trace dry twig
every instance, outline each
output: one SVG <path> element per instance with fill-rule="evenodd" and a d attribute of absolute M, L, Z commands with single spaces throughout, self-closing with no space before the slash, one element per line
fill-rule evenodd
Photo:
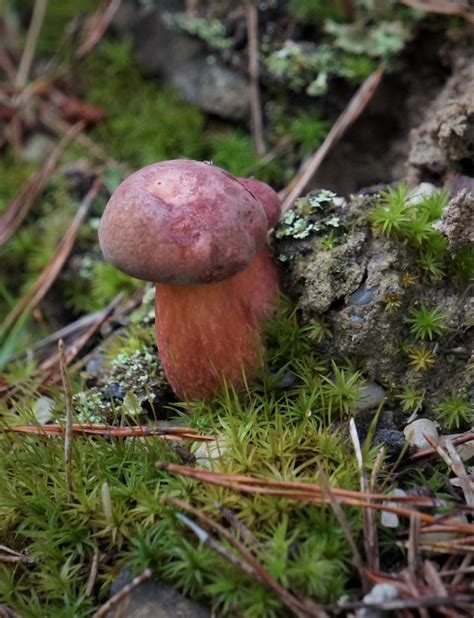
<path fill-rule="evenodd" d="M 325 504 L 331 501 L 320 484 L 303 482 L 264 480 L 244 475 L 220 473 L 162 462 L 158 462 L 156 466 L 160 469 L 192 478 L 204 482 L 251 494 L 270 495 L 312 503 Z M 434 531 L 431 527 L 436 526 L 439 531 L 447 531 L 462 535 L 469 534 L 474 534 L 474 524 L 458 522 L 445 516 L 441 517 L 432 515 L 422 511 L 415 510 L 414 506 L 423 507 L 437 507 L 437 500 L 424 496 L 401 496 L 396 498 L 398 504 L 393 506 L 393 496 L 376 493 L 368 493 L 331 487 L 331 495 L 341 504 L 390 512 L 405 518 L 415 517 L 428 526 L 421 531 Z M 404 503 L 408 506 L 399 506 Z"/>
<path fill-rule="evenodd" d="M 416 452 L 412 455 L 410 457 L 411 460 L 416 460 L 427 457 L 433 456 L 437 453 L 440 454 L 436 447 L 431 447 L 420 450 Z M 458 446 L 469 442 L 474 441 L 474 432 L 469 431 L 452 439 L 451 442 L 453 446 Z M 446 449 L 446 443 L 442 442 L 436 445 L 440 450 Z"/>

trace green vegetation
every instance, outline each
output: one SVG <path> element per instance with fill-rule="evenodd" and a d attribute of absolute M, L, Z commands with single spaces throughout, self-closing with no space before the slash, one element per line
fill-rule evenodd
<path fill-rule="evenodd" d="M 373 224 L 375 233 L 405 242 L 416 251 L 418 264 L 421 271 L 433 280 L 441 280 L 449 273 L 455 278 L 468 279 L 474 275 L 474 248 L 466 247 L 454 255 L 449 254 L 447 239 L 437 230 L 433 226 L 440 218 L 449 200 L 448 192 L 444 191 L 436 191 L 430 195 L 419 198 L 411 195 L 406 183 L 401 183 L 395 188 L 390 188 L 380 194 L 379 202 L 372 211 L 369 217 Z"/>
<path fill-rule="evenodd" d="M 416 372 L 423 372 L 427 370 L 433 366 L 437 361 L 437 356 L 426 346 L 421 344 L 414 346 L 410 346 L 408 350 L 409 364 L 412 369 Z"/>
<path fill-rule="evenodd" d="M 397 398 L 401 402 L 402 408 L 404 412 L 412 412 L 417 409 L 422 405 L 424 398 L 424 393 L 417 389 L 414 385 L 406 384 L 401 391 Z"/>
<path fill-rule="evenodd" d="M 434 336 L 439 336 L 446 330 L 446 326 L 444 323 L 446 316 L 439 308 L 428 309 L 423 302 L 419 309 L 415 309 L 411 311 L 411 318 L 408 319 L 408 323 L 411 324 L 410 330 L 415 336 L 415 338 L 420 340 L 427 339 L 432 340 Z"/>
<path fill-rule="evenodd" d="M 441 423 L 449 429 L 459 429 L 462 425 L 474 422 L 474 405 L 468 394 L 464 392 L 455 392 L 441 400 L 439 404 L 435 407 L 435 411 Z"/>
<path fill-rule="evenodd" d="M 177 453 L 169 443 L 153 437 L 142 440 L 75 437 L 73 441 L 74 500 L 69 501 L 64 469 L 64 447 L 61 438 L 44 440 L 40 437 L 0 434 L 3 456 L 0 463 L 0 541 L 29 554 L 35 564 L 0 565 L 0 592 L 3 601 L 26 618 L 37 616 L 90 616 L 96 603 L 106 597 L 111 582 L 121 568 L 129 567 L 136 573 L 149 566 L 157 576 L 196 598 L 211 599 L 217 609 L 230 616 L 235 609 L 254 617 L 281 615 L 281 603 L 254 579 L 250 579 L 198 541 L 161 498 L 168 495 L 184 499 L 214 518 L 221 519 L 220 506 L 230 508 L 259 540 L 258 559 L 278 581 L 302 596 L 309 595 L 322 602 L 337 601 L 351 573 L 351 556 L 343 532 L 329 507 L 312 506 L 266 496 L 247 496 L 175 477 L 154 467 L 157 460 L 180 462 Z M 252 388 L 241 398 L 230 390 L 209 403 L 197 402 L 174 406 L 170 414 L 191 413 L 188 423 L 203 432 L 218 435 L 221 456 L 212 460 L 212 469 L 236 473 L 249 473 L 266 478 L 316 480 L 320 461 L 333 485 L 357 489 L 358 475 L 351 446 L 344 437 L 347 418 L 352 413 L 363 382 L 360 372 L 334 364 L 326 366 L 311 353 L 311 343 L 297 323 L 294 309 L 284 305 L 269 327 L 269 349 L 263 383 Z M 133 366 L 140 365 L 139 375 L 156 374 L 156 357 L 146 349 L 152 328 L 131 326 L 120 342 L 114 342 L 105 359 L 116 379 L 137 381 Z M 19 406 L 18 415 L 3 409 L 3 424 L 21 424 L 32 421 L 30 406 Z M 84 595 L 94 551 L 99 551 L 99 571 L 93 597 Z M 362 526 L 361 513 L 355 509 L 345 511 L 355 537 L 361 539 Z M 106 409 L 107 421 L 132 420 L 112 405 Z M 63 394 L 54 390 L 54 414 L 63 418 Z M 296 376 L 294 386 L 282 388 L 281 378 L 289 370 Z M 84 420 L 80 395 L 74 402 L 75 416 Z M 376 450 L 363 448 L 369 470 Z M 96 399 L 96 413 L 103 416 L 103 396 Z M 192 448 L 201 463 L 208 450 Z M 110 504 L 104 504 L 104 483 L 110 494 Z"/>

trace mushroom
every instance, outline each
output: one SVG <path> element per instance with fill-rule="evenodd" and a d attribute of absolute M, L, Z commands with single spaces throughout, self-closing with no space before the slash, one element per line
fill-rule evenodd
<path fill-rule="evenodd" d="M 238 388 L 251 378 L 261 362 L 263 348 L 261 332 L 263 322 L 274 310 L 278 294 L 277 271 L 266 243 L 269 224 L 274 226 L 279 214 L 279 200 L 275 192 L 262 182 L 248 179 L 237 179 L 225 171 L 210 164 L 187 160 L 174 160 L 152 164 L 132 174 L 116 189 L 106 207 L 99 227 L 99 242 L 105 258 L 121 270 L 137 278 L 155 282 L 156 288 L 156 329 L 158 348 L 164 370 L 175 393 L 182 399 L 208 398 L 220 390 L 225 382 Z"/>

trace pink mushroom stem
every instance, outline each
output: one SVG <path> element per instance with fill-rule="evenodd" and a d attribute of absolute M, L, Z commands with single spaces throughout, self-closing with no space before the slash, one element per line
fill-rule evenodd
<path fill-rule="evenodd" d="M 224 281 L 202 285 L 180 285 L 156 283 L 156 329 L 158 348 L 164 370 L 173 389 L 179 397 L 184 399 L 209 398 L 221 389 L 224 382 L 238 389 L 242 387 L 245 381 L 252 381 L 255 371 L 261 366 L 263 349 L 262 338 L 262 321 L 273 313 L 278 295 L 278 276 L 268 248 L 264 246 L 246 269 Z"/>

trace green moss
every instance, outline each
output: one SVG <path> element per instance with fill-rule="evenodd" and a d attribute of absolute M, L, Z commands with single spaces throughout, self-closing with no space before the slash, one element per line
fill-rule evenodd
<path fill-rule="evenodd" d="M 11 152 L 7 151 L 0 156 L 0 213 L 6 209 L 11 201 L 21 190 L 33 172 L 35 166 L 30 163 L 23 163 L 15 159 Z"/>
<path fill-rule="evenodd" d="M 448 205 L 449 195 L 445 190 L 436 191 L 420 200 L 414 200 L 405 182 L 380 193 L 378 203 L 369 215 L 369 219 L 372 223 L 375 233 L 396 239 L 409 245 L 416 251 L 418 266 L 423 273 L 433 280 L 440 280 L 449 275 L 454 279 L 469 279 L 474 272 L 474 250 L 470 247 L 465 247 L 453 255 L 448 252 L 448 242 L 445 236 L 434 228 L 434 224 L 441 218 L 444 208 Z"/>
<path fill-rule="evenodd" d="M 436 414 L 441 423 L 449 429 L 459 429 L 463 424 L 467 426 L 474 421 L 474 405 L 467 392 L 460 391 L 454 392 L 442 399 L 435 407 Z"/>
<path fill-rule="evenodd" d="M 175 93 L 159 85 L 156 81 L 145 80 L 131 59 L 130 45 L 120 42 L 104 41 L 99 50 L 86 59 L 81 75 L 85 82 L 84 90 L 88 101 L 103 108 L 108 115 L 93 131 L 94 138 L 101 143 L 108 154 L 135 167 L 139 167 L 159 160 L 179 158 L 206 158 L 206 145 L 203 137 L 204 117 L 196 108 L 183 102 Z"/>
<path fill-rule="evenodd" d="M 334 602 L 342 593 L 351 573 L 351 554 L 339 525 L 329 507 L 312 506 L 266 496 L 243 496 L 229 490 L 199 484 L 155 470 L 156 460 L 177 461 L 170 443 L 152 437 L 145 440 L 114 440 L 74 437 L 73 444 L 74 501 L 70 503 L 67 497 L 62 440 L 0 434 L 2 484 L 0 488 L 0 542 L 25 551 L 35 560 L 35 565 L 0 565 L 0 589 L 3 601 L 24 616 L 89 616 L 106 595 L 115 573 L 127 565 L 135 572 L 149 566 L 159 578 L 172 583 L 191 596 L 211 601 L 226 616 L 237 610 L 249 616 L 284 616 L 280 601 L 254 579 L 250 579 L 200 543 L 160 498 L 166 494 L 185 499 L 215 518 L 222 518 L 218 504 L 231 509 L 245 525 L 251 528 L 259 543 L 258 557 L 267 570 L 285 586 L 323 602 Z M 197 402 L 175 406 L 175 415 L 183 407 L 192 414 L 189 422 L 193 427 L 218 436 L 222 455 L 212 463 L 213 469 L 236 473 L 249 473 L 266 478 L 314 480 L 317 476 L 317 461 L 321 461 L 332 484 L 356 489 L 359 481 L 351 447 L 344 436 L 346 414 L 352 411 L 362 376 L 349 368 L 326 367 L 313 357 L 306 332 L 298 326 L 295 309 L 284 304 L 271 326 L 264 381 L 240 397 L 230 390 L 209 403 Z M 110 380 L 135 381 L 146 376 L 142 369 L 133 373 L 149 353 L 140 341 L 139 330 L 133 325 L 127 333 L 130 353 L 122 352 L 111 361 Z M 84 593 L 94 550 L 100 550 L 99 571 L 93 598 L 86 598 Z M 353 532 L 359 539 L 362 529 L 361 513 L 355 510 L 346 511 Z M 100 389 L 88 390 L 89 412 L 98 411 L 103 403 Z M 282 388 L 281 375 L 290 369 L 297 377 L 294 386 Z M 110 491 L 112 516 L 103 505 L 102 487 L 106 482 Z M 10 422 L 24 423 L 32 413 L 26 407 L 22 417 L 4 416 Z M 54 395 L 57 413 L 62 415 L 62 394 Z M 206 457 L 206 449 L 191 447 L 199 458 Z M 368 468 L 376 452 L 366 450 Z"/>

